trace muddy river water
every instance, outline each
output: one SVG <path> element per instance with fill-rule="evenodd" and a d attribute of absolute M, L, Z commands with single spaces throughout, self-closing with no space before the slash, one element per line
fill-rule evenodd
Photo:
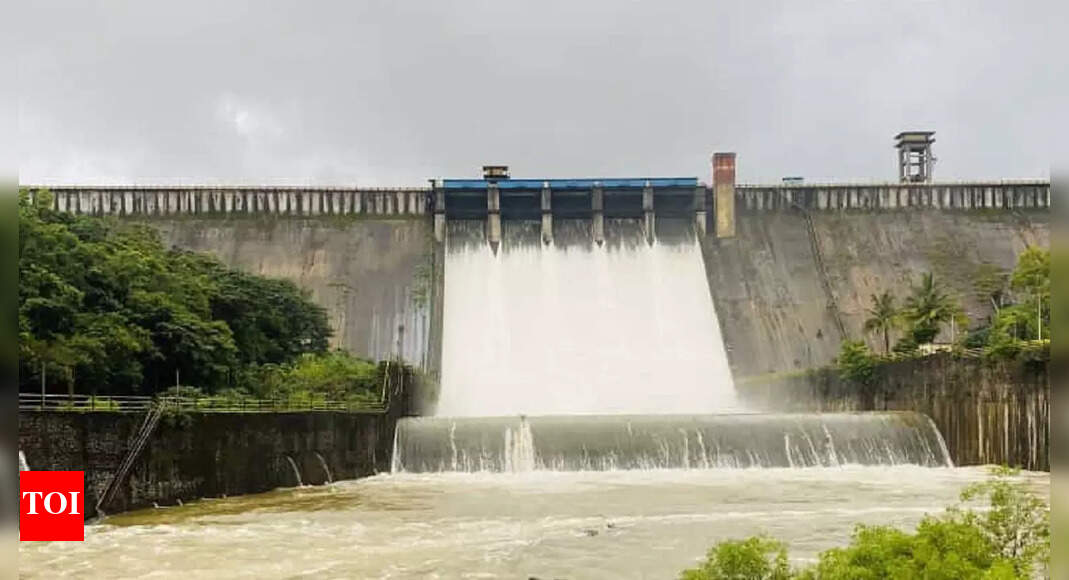
<path fill-rule="evenodd" d="M 716 540 L 762 533 L 788 541 L 794 562 L 810 560 L 820 551 L 847 542 L 856 522 L 912 527 L 927 513 L 940 513 L 968 483 L 987 477 L 984 468 L 893 467 L 673 470 L 598 472 L 539 472 L 516 474 L 445 473 L 384 475 L 320 487 L 305 487 L 122 514 L 88 527 L 85 543 L 23 543 L 20 547 L 20 575 L 24 578 L 397 578 L 672 578 L 699 559 Z M 1019 477 L 1047 494 L 1049 475 L 1027 472 Z"/>

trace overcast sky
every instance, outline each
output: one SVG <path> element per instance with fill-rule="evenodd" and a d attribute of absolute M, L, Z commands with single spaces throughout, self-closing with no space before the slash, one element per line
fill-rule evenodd
<path fill-rule="evenodd" d="M 678 175 L 708 179 L 710 153 L 736 151 L 740 182 L 777 181 L 788 174 L 818 180 L 885 180 L 897 177 L 892 136 L 905 129 L 936 130 L 936 179 L 1047 177 L 1055 149 L 1055 124 L 1064 116 L 1067 83 L 1064 30 L 1055 27 L 1061 2 L 954 1 L 834 2 L 697 1 L 435 1 L 151 2 L 23 2 L 18 74 L 21 183 L 328 183 L 372 186 L 423 185 L 428 177 L 476 177 L 483 162 L 509 164 L 515 177 Z"/>

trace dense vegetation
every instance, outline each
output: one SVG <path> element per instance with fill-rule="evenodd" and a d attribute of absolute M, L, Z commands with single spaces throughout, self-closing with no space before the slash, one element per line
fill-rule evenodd
<path fill-rule="evenodd" d="M 993 357 L 1013 357 L 1030 348 L 1050 342 L 1051 267 L 1049 250 L 1029 246 L 1018 258 L 1018 262 L 1012 274 L 993 267 L 983 268 L 974 283 L 976 295 L 991 304 L 993 315 L 966 331 L 968 323 L 958 299 L 949 293 L 931 273 L 924 273 L 900 306 L 892 294 L 873 295 L 864 328 L 866 332 L 877 335 L 883 348 L 882 357 L 908 356 L 918 353 L 924 345 L 930 345 L 945 328 L 950 328 L 952 342 L 940 346 L 954 350 L 968 350 Z M 861 383 L 869 383 L 882 356 L 873 354 L 864 341 L 844 341 L 837 364 L 845 378 Z M 901 335 L 892 348 L 891 337 L 895 333 Z"/>
<path fill-rule="evenodd" d="M 327 349 L 330 330 L 324 308 L 313 303 L 290 281 L 263 278 L 227 268 L 213 257 L 165 247 L 151 227 L 113 220 L 51 211 L 48 192 L 39 192 L 33 204 L 24 191 L 19 198 L 19 264 L 18 313 L 20 390 L 40 390 L 42 379 L 48 391 L 93 394 L 155 394 L 179 384 L 193 386 L 207 394 L 223 392 L 270 397 L 309 393 L 338 398 L 366 395 L 380 390 L 382 366 Z"/>
<path fill-rule="evenodd" d="M 722 542 L 713 547 L 700 565 L 681 573 L 681 580 L 862 580 L 926 578 L 933 580 L 958 580 L 981 579 L 992 580 L 1029 579 L 1046 568 L 1050 554 L 1050 509 L 1043 500 L 1009 477 L 1013 473 L 1002 469 L 991 480 L 967 487 L 961 496 L 962 504 L 948 509 L 943 515 L 926 517 L 912 533 L 885 526 L 858 526 L 849 545 L 820 553 L 816 565 L 791 570 L 785 545 L 773 539 L 759 537 Z M 968 503 L 986 499 L 987 510 L 973 510 Z"/>

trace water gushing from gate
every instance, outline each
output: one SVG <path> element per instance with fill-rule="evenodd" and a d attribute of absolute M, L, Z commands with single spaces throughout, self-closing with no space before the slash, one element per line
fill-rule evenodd
<path fill-rule="evenodd" d="M 928 417 L 915 413 L 745 414 L 737 402 L 717 317 L 709 292 L 700 245 L 686 224 L 658 224 L 658 238 L 649 244 L 640 224 L 622 219 L 607 226 L 604 244 L 593 243 L 587 221 L 556 222 L 552 241 L 544 244 L 537 224 L 505 222 L 500 248 L 487 245 L 480 222 L 449 223 L 445 265 L 442 384 L 436 417 L 402 419 L 395 432 L 393 472 L 501 472 L 798 467 L 832 467 L 848 465 L 952 465 L 941 435 Z"/>
<path fill-rule="evenodd" d="M 445 262 L 442 387 L 436 415 L 453 416 L 721 412 L 738 409 L 717 316 L 710 295 L 698 242 L 685 224 L 659 223 L 657 240 L 650 245 L 637 222 L 621 220 L 607 225 L 604 245 L 592 242 L 589 221 L 557 222 L 553 244 L 543 244 L 537 225 L 506 221 L 501 247 L 494 251 L 485 241 L 480 222 L 450 222 Z"/>
<path fill-rule="evenodd" d="M 394 472 L 461 472 L 602 471 L 640 469 L 795 467 L 832 467 L 848 465 L 896 465 L 951 466 L 951 462 L 941 435 L 928 416 L 909 412 L 878 413 L 571 416 L 456 418 L 407 418 L 398 423 L 394 462 Z"/>

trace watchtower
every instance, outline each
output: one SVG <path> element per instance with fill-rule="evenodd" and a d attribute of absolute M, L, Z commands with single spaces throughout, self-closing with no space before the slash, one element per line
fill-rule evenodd
<path fill-rule="evenodd" d="M 931 145 L 935 142 L 932 131 L 909 131 L 899 133 L 895 138 L 899 156 L 899 176 L 900 182 L 928 183 L 932 178 L 932 167 L 935 159 L 932 155 Z"/>

